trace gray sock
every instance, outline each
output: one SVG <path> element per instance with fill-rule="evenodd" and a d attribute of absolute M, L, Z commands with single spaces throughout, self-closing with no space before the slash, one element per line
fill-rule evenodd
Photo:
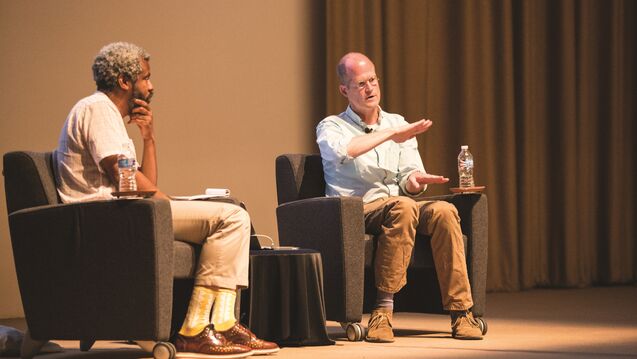
<path fill-rule="evenodd" d="M 384 308 L 389 309 L 393 312 L 394 302 L 394 298 L 393 300 L 394 294 L 392 293 L 388 293 L 381 290 L 377 290 L 376 307 L 377 308 Z"/>

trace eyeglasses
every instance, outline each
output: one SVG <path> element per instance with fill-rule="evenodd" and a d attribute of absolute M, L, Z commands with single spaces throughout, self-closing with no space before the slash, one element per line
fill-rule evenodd
<path fill-rule="evenodd" d="M 379 77 L 375 76 L 373 76 L 368 79 L 364 81 L 363 81 L 353 84 L 360 90 L 366 89 L 368 82 L 370 86 L 374 87 L 378 86 L 379 81 Z"/>

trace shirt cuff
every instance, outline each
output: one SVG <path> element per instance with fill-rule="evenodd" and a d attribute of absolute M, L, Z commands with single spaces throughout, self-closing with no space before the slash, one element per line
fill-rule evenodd
<path fill-rule="evenodd" d="M 349 143 L 347 144 L 343 144 L 339 146 L 336 152 L 339 159 L 339 163 L 342 164 L 354 160 L 354 157 L 353 157 L 348 154 L 347 148 Z"/>
<path fill-rule="evenodd" d="M 419 197 L 424 194 L 424 193 L 427 189 L 428 185 L 424 185 L 423 189 L 419 192 L 414 194 L 414 193 L 409 192 L 406 187 L 407 182 L 410 175 L 414 172 L 419 171 L 417 170 L 412 170 L 405 176 L 404 176 L 399 185 L 399 186 L 401 190 L 406 196 L 413 197 Z"/>

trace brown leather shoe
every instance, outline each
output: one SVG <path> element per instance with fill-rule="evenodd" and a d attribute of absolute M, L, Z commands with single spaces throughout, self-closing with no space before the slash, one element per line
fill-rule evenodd
<path fill-rule="evenodd" d="M 214 331 L 212 324 L 209 324 L 202 332 L 195 336 L 191 337 L 178 334 L 175 338 L 174 342 L 179 358 L 227 359 L 242 358 L 252 355 L 253 353 L 252 349 L 248 347 L 228 341 L 221 335 Z"/>
<path fill-rule="evenodd" d="M 228 341 L 248 347 L 252 349 L 254 355 L 261 355 L 275 353 L 279 351 L 279 346 L 275 343 L 259 339 L 258 337 L 247 328 L 238 323 L 236 323 L 233 327 L 226 331 L 218 332 L 221 335 Z"/>

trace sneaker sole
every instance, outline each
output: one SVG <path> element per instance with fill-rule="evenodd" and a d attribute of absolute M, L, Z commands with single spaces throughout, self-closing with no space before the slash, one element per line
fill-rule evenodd
<path fill-rule="evenodd" d="M 373 343 L 392 343 L 396 340 L 392 339 L 388 339 L 372 338 L 367 338 L 366 336 L 365 341 Z"/>
<path fill-rule="evenodd" d="M 460 336 L 461 337 L 455 336 L 453 336 L 453 339 L 462 340 L 481 340 L 484 338 L 481 336 L 468 336 L 464 337 Z"/>
<path fill-rule="evenodd" d="M 275 348 L 271 349 L 253 349 L 253 355 L 266 355 L 275 353 L 279 351 L 281 349 L 279 348 Z"/>
<path fill-rule="evenodd" d="M 188 352 L 177 352 L 175 358 L 190 359 L 227 359 L 244 358 L 254 354 L 254 351 L 248 351 L 250 352 L 235 354 L 207 354 Z"/>

